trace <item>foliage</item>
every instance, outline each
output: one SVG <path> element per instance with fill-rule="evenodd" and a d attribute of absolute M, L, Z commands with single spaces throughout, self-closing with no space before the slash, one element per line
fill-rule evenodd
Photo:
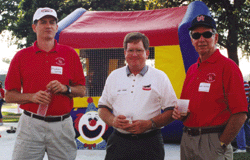
<path fill-rule="evenodd" d="M 245 160 L 250 159 L 250 153 L 248 152 L 244 153 L 234 153 L 233 155 L 233 159 L 236 160 Z"/>
<path fill-rule="evenodd" d="M 20 116 L 22 114 L 20 113 L 5 112 L 2 112 L 2 115 L 5 116 Z"/>
<path fill-rule="evenodd" d="M 8 64 L 9 64 L 11 60 L 8 58 L 3 58 L 2 61 Z"/>
<path fill-rule="evenodd" d="M 250 5 L 249 0 L 219 0 L 221 1 L 213 0 L 201 0 L 209 7 L 211 12 L 214 17 L 217 24 L 217 30 L 219 34 L 219 40 L 218 44 L 222 47 L 226 48 L 228 52 L 228 57 L 235 61 L 239 65 L 237 50 L 241 48 L 243 55 L 249 57 L 250 51 L 250 41 L 249 43 L 250 33 L 249 28 L 250 24 L 248 20 L 250 15 L 249 9 Z M 147 9 L 153 9 L 173 7 L 177 7 L 182 5 L 186 5 L 195 0 L 149 0 L 147 5 Z"/>
<path fill-rule="evenodd" d="M 58 15 L 59 21 L 79 7 L 85 8 L 86 10 L 101 11 L 125 11 L 157 9 L 163 8 L 176 7 L 186 5 L 195 0 L 42 0 L 16 0 L 12 1 L 8 0 L 0 0 L 1 4 L 1 8 L 0 13 L 2 17 L 0 28 L 0 33 L 5 29 L 12 31 L 13 35 L 20 39 L 26 38 L 26 42 L 23 44 L 18 41 L 19 48 L 28 47 L 36 40 L 36 36 L 31 27 L 33 14 L 38 7 L 45 7 L 45 6 L 53 8 L 57 11 Z M 242 49 L 243 55 L 249 57 L 250 50 L 249 33 L 249 20 L 248 22 L 250 4 L 249 0 L 223 0 L 219 1 L 215 0 L 202 0 L 210 9 L 217 23 L 217 27 L 219 35 L 219 45 L 227 49 L 229 58 L 233 59 L 238 65 L 237 49 Z"/>
<path fill-rule="evenodd" d="M 18 5 L 20 2 L 20 0 L 0 0 L 0 32 L 1 34 L 3 30 L 7 29 L 9 24 L 14 24 L 17 19 L 17 15 L 19 11 L 18 9 Z"/>
<path fill-rule="evenodd" d="M 235 1 L 225 0 L 218 1 L 212 0 L 204 0 L 204 1 L 207 5 L 207 6 L 211 7 L 211 10 L 215 16 L 217 23 L 219 35 L 219 45 L 226 48 L 228 52 L 228 57 L 232 59 L 238 64 L 239 64 L 238 60 L 237 49 L 241 49 L 243 53 L 243 56 L 249 56 L 250 51 L 248 39 L 250 38 L 249 29 L 249 23 L 248 18 L 250 15 L 249 9 L 250 5 L 248 0 L 233 0 Z"/>
<path fill-rule="evenodd" d="M 20 39 L 26 38 L 26 42 L 25 44 L 19 43 L 18 46 L 20 48 L 31 46 L 32 44 L 36 39 L 36 35 L 33 31 L 31 27 L 32 23 L 33 15 L 37 8 L 42 7 L 47 7 L 54 8 L 57 12 L 60 21 L 62 19 L 69 14 L 74 11 L 74 9 L 81 7 L 85 8 L 88 7 L 88 3 L 84 1 L 78 0 L 69 0 L 71 1 L 65 0 L 42 0 L 44 1 L 36 0 L 23 0 L 19 3 L 19 7 L 18 18 L 15 24 L 9 26 L 8 29 L 12 31 L 13 31 L 13 35 Z"/>
<path fill-rule="evenodd" d="M 96 0 L 92 0 L 90 3 L 90 10 L 103 11 L 121 11 L 138 10 L 144 10 L 145 8 L 145 2 L 142 0 L 131 1 L 127 0 Z"/>
<path fill-rule="evenodd" d="M 4 115 L 3 121 L 4 123 L 9 122 L 18 122 L 21 115 L 20 113 L 16 114 L 17 113 L 7 112 L 2 112 L 3 117 Z"/>
<path fill-rule="evenodd" d="M 37 8 L 42 7 L 49 7 L 55 9 L 57 12 L 59 21 L 68 15 L 76 9 L 81 7 L 87 10 L 110 11 L 118 11 L 141 10 L 145 10 L 145 2 L 142 0 L 137 0 L 133 1 L 127 0 L 119 0 L 121 1 L 115 0 L 42 0 L 44 1 L 38 0 L 24 0 L 20 1 L 16 0 L 16 5 L 13 5 L 17 11 L 15 12 L 18 17 L 12 21 L 16 23 L 10 23 L 7 21 L 3 26 L 3 30 L 6 29 L 12 31 L 13 35 L 17 37 L 18 40 L 26 38 L 26 42 L 24 44 L 17 40 L 18 48 L 28 47 L 32 45 L 32 44 L 36 39 L 36 35 L 31 28 L 33 15 Z M 7 13 L 11 13 L 12 10 L 6 7 L 2 7 L 7 9 Z M 9 2 L 9 0 L 0 0 L 3 2 Z"/>

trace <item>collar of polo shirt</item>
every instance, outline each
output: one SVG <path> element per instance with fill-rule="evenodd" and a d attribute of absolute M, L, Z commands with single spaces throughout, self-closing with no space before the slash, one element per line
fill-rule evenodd
<path fill-rule="evenodd" d="M 148 66 L 146 64 L 139 74 L 142 76 L 144 76 L 148 70 Z M 131 71 L 130 72 L 128 65 L 126 68 L 126 72 L 127 76 L 130 76 L 132 74 Z"/>

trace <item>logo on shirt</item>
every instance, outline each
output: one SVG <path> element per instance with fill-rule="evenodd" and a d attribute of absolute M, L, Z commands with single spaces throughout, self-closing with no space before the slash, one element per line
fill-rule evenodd
<path fill-rule="evenodd" d="M 210 83 L 215 81 L 216 74 L 214 73 L 210 73 L 208 74 L 207 75 L 205 81 Z"/>
<path fill-rule="evenodd" d="M 144 86 L 141 88 L 146 91 L 152 90 L 151 89 L 151 84 Z"/>
<path fill-rule="evenodd" d="M 56 64 L 59 65 L 65 65 L 65 59 L 61 57 L 57 57 L 59 58 L 56 58 Z"/>

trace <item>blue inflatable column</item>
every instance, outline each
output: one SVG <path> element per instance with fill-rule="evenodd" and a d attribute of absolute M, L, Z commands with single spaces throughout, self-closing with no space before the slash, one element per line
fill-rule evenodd
<path fill-rule="evenodd" d="M 204 2 L 199 1 L 195 1 L 189 4 L 185 15 L 182 21 L 179 26 L 178 31 L 179 41 L 183 59 L 186 73 L 190 66 L 196 62 L 199 56 L 192 44 L 191 41 L 189 34 L 189 30 L 188 29 L 191 25 L 191 21 L 197 16 L 201 14 L 211 16 L 208 8 Z"/>
<path fill-rule="evenodd" d="M 57 41 L 58 42 L 59 42 L 59 38 L 60 32 L 74 22 L 85 12 L 86 12 L 86 10 L 82 8 L 79 8 L 75 10 L 63 19 L 58 23 L 58 31 L 55 36 L 55 38 Z"/>

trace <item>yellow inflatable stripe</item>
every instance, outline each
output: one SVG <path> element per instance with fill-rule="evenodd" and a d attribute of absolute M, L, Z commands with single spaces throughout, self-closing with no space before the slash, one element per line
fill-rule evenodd
<path fill-rule="evenodd" d="M 78 108 L 87 107 L 88 105 L 87 99 L 90 97 L 85 97 L 81 98 L 77 97 L 73 99 L 74 103 L 74 108 Z M 101 97 L 92 97 L 93 101 L 94 105 L 95 103 L 96 108 L 98 108 L 98 102 L 100 98 Z"/>
<path fill-rule="evenodd" d="M 184 64 L 181 52 L 179 45 L 174 45 L 172 46 L 163 46 L 155 47 L 155 67 L 165 72 L 169 78 L 176 93 L 178 99 L 179 97 L 180 99 L 180 93 L 181 95 L 182 88 L 185 78 L 186 74 L 185 71 Z"/>

